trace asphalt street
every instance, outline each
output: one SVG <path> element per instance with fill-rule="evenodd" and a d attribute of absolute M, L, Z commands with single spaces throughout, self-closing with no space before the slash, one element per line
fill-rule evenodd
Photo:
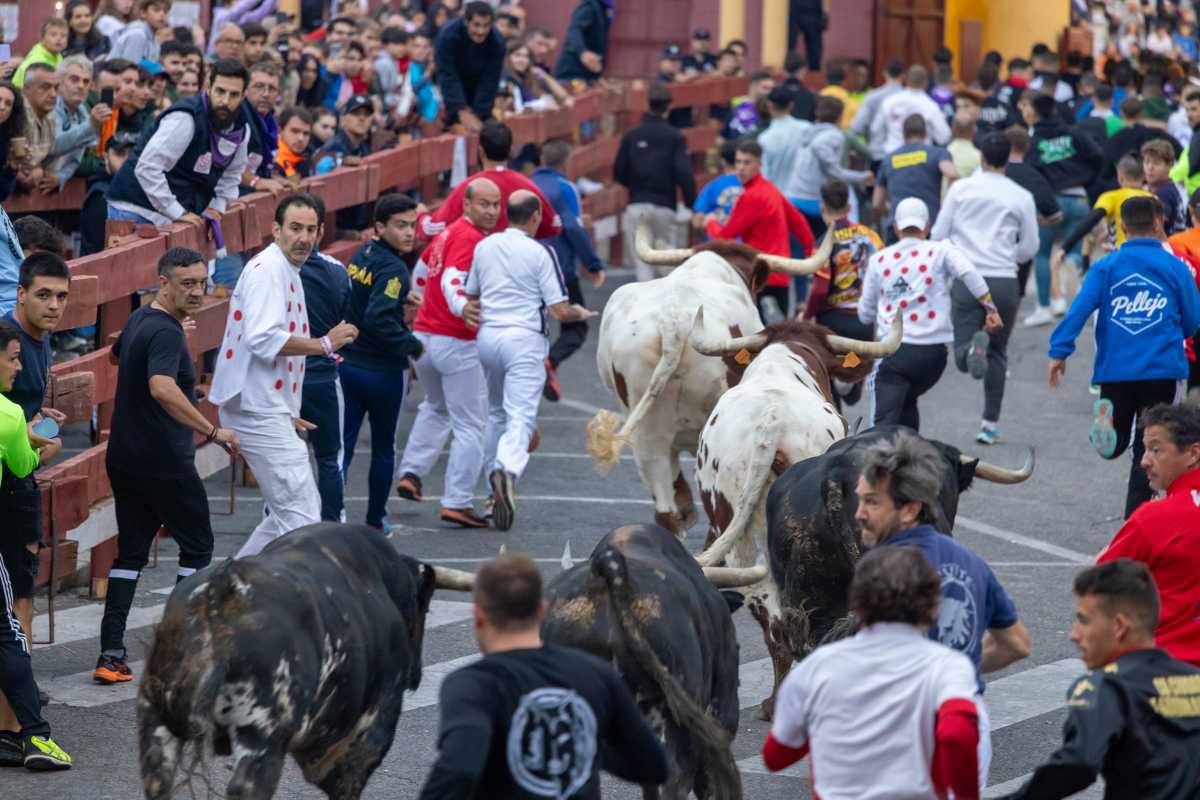
<path fill-rule="evenodd" d="M 1070 582 L 1078 567 L 1100 550 L 1120 524 L 1128 456 L 1115 463 L 1102 462 L 1087 442 L 1092 397 L 1087 393 L 1092 347 L 1089 331 L 1069 365 L 1064 387 L 1047 388 L 1045 346 L 1051 328 L 1017 329 L 1011 347 L 1010 376 L 999 445 L 987 448 L 973 443 L 982 402 L 982 386 L 950 368 L 938 386 L 922 401 L 923 435 L 944 440 L 1003 466 L 1020 466 L 1027 448 L 1036 446 L 1037 466 L 1032 481 L 1007 487 L 978 481 L 963 498 L 955 536 L 987 558 L 1015 600 L 1033 641 L 1032 657 L 989 677 L 988 702 L 992 720 L 994 752 L 989 795 L 1016 787 L 1059 743 L 1065 689 L 1082 668 L 1067 636 L 1073 612 Z M 560 572 L 565 557 L 585 558 L 599 538 L 618 525 L 652 520 L 649 498 L 628 455 L 607 477 L 598 476 L 584 448 L 584 428 L 595 407 L 616 407 L 596 376 L 594 327 L 586 347 L 560 369 L 565 401 L 543 404 L 540 419 L 541 445 L 519 487 L 517 524 L 511 532 L 458 530 L 441 525 L 436 501 L 409 504 L 392 496 L 389 519 L 400 528 L 392 541 L 403 553 L 466 570 L 495 555 L 501 545 L 537 558 L 547 578 Z M 33 661 L 38 681 L 52 698 L 45 712 L 59 741 L 76 759 L 69 772 L 33 775 L 17 769 L 0 774 L 2 796 L 129 800 L 141 796 L 135 729 L 135 684 L 106 688 L 91 684 L 102 606 L 73 592 L 59 598 L 56 645 L 37 647 Z M 476 655 L 466 595 L 440 592 L 425 637 L 423 686 L 407 700 L 392 750 L 367 787 L 365 798 L 415 798 L 435 756 L 438 724 L 437 686 L 443 676 Z M 753 713 L 769 689 L 770 675 L 760 629 L 743 610 L 736 617 L 740 645 L 742 718 L 734 746 L 747 798 L 809 798 L 807 761 L 782 775 L 767 775 L 757 755 L 768 728 Z M 144 572 L 130 625 L 130 659 L 137 675 L 174 577 L 175 547 L 168 541 L 162 544 L 159 566 Z M 234 554 L 262 511 L 256 491 L 239 487 L 230 516 L 228 470 L 207 480 L 218 559 Z M 349 518 L 361 522 L 366 499 L 367 432 L 363 430 L 347 488 Z M 277 797 L 322 798 L 289 762 Z M 207 769 L 212 790 L 219 793 L 230 775 L 228 762 L 217 758 Z M 605 797 L 640 798 L 637 789 L 605 777 Z M 406 402 L 398 443 L 403 446 L 419 397 L 419 387 Z M 616 274 L 602 291 L 585 291 L 595 307 L 630 275 Z M 38 598 L 37 638 L 45 637 L 45 600 Z M 426 479 L 426 495 L 440 495 L 441 471 Z M 703 525 L 696 525 L 687 542 L 695 550 L 703 543 Z M 198 778 L 191 783 L 197 797 L 210 791 Z M 847 410 L 852 424 L 861 406 Z"/>

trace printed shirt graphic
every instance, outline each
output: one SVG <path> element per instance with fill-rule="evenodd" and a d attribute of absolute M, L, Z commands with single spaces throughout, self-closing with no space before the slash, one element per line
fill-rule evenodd
<path fill-rule="evenodd" d="M 1074 142 L 1070 135 L 1063 135 L 1037 141 L 1038 153 L 1041 164 L 1047 165 L 1072 158 L 1077 154 Z"/>
<path fill-rule="evenodd" d="M 868 227 L 843 220 L 836 223 L 833 232 L 834 240 L 829 262 L 820 273 L 829 278 L 830 284 L 826 307 L 854 311 L 857 307 L 861 296 L 862 282 L 870 258 L 884 247 L 876 233 Z"/>
<path fill-rule="evenodd" d="M 586 786 L 592 774 L 597 752 L 597 721 L 594 711 L 584 698 L 570 689 L 547 686 L 523 695 L 510 723 L 506 754 L 510 774 L 520 788 L 534 796 L 565 800 Z"/>
<path fill-rule="evenodd" d="M 1169 296 L 1160 285 L 1139 273 L 1133 273 L 1113 284 L 1109 291 L 1108 304 L 1109 318 L 1113 323 L 1132 335 L 1137 335 L 1160 324 L 1164 318 L 1164 311 L 1169 303 Z"/>
<path fill-rule="evenodd" d="M 713 213 L 722 226 L 726 224 L 736 202 L 745 189 L 736 175 L 722 175 L 712 180 L 702 189 L 693 206 L 694 211 L 702 214 Z"/>
<path fill-rule="evenodd" d="M 1097 199 L 1094 208 L 1105 211 L 1105 220 L 1108 231 L 1108 240 L 1111 247 L 1116 248 L 1123 244 L 1126 238 L 1124 227 L 1120 221 L 1119 212 L 1121 206 L 1128 198 L 1140 196 L 1151 196 L 1150 192 L 1141 189 L 1123 188 L 1102 193 Z"/>

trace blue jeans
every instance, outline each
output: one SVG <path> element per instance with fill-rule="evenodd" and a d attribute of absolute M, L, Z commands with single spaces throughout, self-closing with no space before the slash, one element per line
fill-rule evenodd
<path fill-rule="evenodd" d="M 341 431 L 343 407 L 341 387 L 337 379 L 314 382 L 305 381 L 302 392 L 301 417 L 318 426 L 315 430 L 309 431 L 307 437 L 314 453 L 316 464 L 317 489 L 321 500 L 321 519 L 328 521 L 341 521 L 344 505 L 344 484 L 341 464 L 343 440 Z"/>
<path fill-rule="evenodd" d="M 108 207 L 108 220 L 129 221 L 140 224 L 149 224 L 154 225 L 155 223 L 149 219 L 138 214 L 121 209 L 117 209 L 110 204 Z"/>
<path fill-rule="evenodd" d="M 345 401 L 343 440 L 344 444 L 343 477 L 347 476 L 364 416 L 369 418 L 371 430 L 371 460 L 368 478 L 368 506 L 365 524 L 381 528 L 386 512 L 386 506 L 394 469 L 397 425 L 406 387 L 407 371 L 379 371 L 365 369 L 343 362 L 339 369 Z"/>
<path fill-rule="evenodd" d="M 1086 197 L 1074 195 L 1058 194 L 1056 198 L 1063 216 L 1061 221 L 1055 224 L 1039 227 L 1039 248 L 1035 262 L 1038 302 L 1040 306 L 1048 306 L 1050 302 L 1051 274 L 1050 261 L 1051 252 L 1055 242 L 1062 239 L 1079 225 L 1088 216 L 1089 206 Z M 1082 269 L 1082 240 L 1065 256 L 1075 263 L 1077 269 Z"/>

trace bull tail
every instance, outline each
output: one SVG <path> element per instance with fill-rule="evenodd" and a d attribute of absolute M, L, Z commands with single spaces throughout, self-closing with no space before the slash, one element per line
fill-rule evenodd
<path fill-rule="evenodd" d="M 746 535 L 747 529 L 769 484 L 769 476 L 775 459 L 780 425 L 779 410 L 775 403 L 769 403 L 760 423 L 756 423 L 751 455 L 747 464 L 742 493 L 729 525 L 697 559 L 701 566 L 713 566 L 720 565 L 742 536 Z"/>
<path fill-rule="evenodd" d="M 631 610 L 634 597 L 624 553 L 610 545 L 592 557 L 591 571 L 605 581 L 616 634 L 620 645 L 663 693 L 668 713 L 679 729 L 689 733 L 700 752 L 700 761 L 708 772 L 714 797 L 718 800 L 729 800 L 742 797 L 740 775 L 730 750 L 733 735 L 722 727 L 711 714 L 700 708 L 661 661 L 642 635 Z"/>
<path fill-rule="evenodd" d="M 619 415 L 607 410 L 599 410 L 589 422 L 587 428 L 587 448 L 601 473 L 606 473 L 617 465 L 622 450 L 676 372 L 683 357 L 691 325 L 674 315 L 669 315 L 669 322 L 660 328 L 661 355 L 649 379 L 646 390 L 632 407 L 624 424 L 620 424 Z"/>

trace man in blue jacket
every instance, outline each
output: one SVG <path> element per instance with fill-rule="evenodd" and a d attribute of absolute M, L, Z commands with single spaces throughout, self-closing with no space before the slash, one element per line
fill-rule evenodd
<path fill-rule="evenodd" d="M 369 417 L 371 429 L 371 462 L 368 479 L 368 505 L 365 524 L 387 533 L 386 504 L 394 468 L 396 428 L 404 396 L 410 359 L 416 361 L 423 348 L 404 321 L 404 305 L 410 290 L 409 266 L 405 257 L 411 257 L 416 237 L 417 203 L 407 195 L 395 193 L 383 196 L 375 206 L 375 237 L 356 252 L 348 268 L 352 288 L 345 318 L 359 327 L 359 337 L 341 351 L 340 377 L 345 398 L 343 476 L 348 472 L 364 415 Z"/>
<path fill-rule="evenodd" d="M 1200 328 L 1200 295 L 1185 263 L 1164 249 L 1164 215 L 1162 203 L 1154 196 L 1129 197 L 1121 206 L 1120 213 L 1127 237 L 1120 249 L 1092 265 L 1069 311 L 1050 337 L 1049 384 L 1057 388 L 1065 371 L 1066 359 L 1074 352 L 1076 339 L 1092 311 L 1098 311 L 1096 326 L 1096 351 L 1092 383 L 1100 385 L 1101 395 L 1094 405 L 1090 441 L 1104 459 L 1118 458 L 1132 442 L 1133 458 L 1126 497 L 1125 518 L 1153 495 L 1145 472 L 1140 464 L 1144 450 L 1140 420 L 1143 411 L 1155 404 L 1176 402 L 1189 369 L 1183 342 Z M 1132 435 L 1134 419 L 1138 419 L 1138 430 Z"/>
<path fill-rule="evenodd" d="M 503 39 L 493 26 L 495 15 L 492 6 L 482 0 L 473 0 L 465 5 L 462 18 L 453 20 L 441 29 L 435 43 L 435 63 L 437 79 L 443 96 L 446 125 L 461 123 L 470 133 L 478 133 L 484 121 L 490 120 L 506 54 L 506 48 Z"/>
<path fill-rule="evenodd" d="M 553 73 L 560 82 L 576 80 L 590 83 L 599 80 L 602 76 L 606 56 L 615 0 L 582 0 L 573 13 L 567 31 L 562 51 Z"/>
<path fill-rule="evenodd" d="M 583 270 L 593 287 L 599 289 L 605 282 L 604 264 L 594 250 L 590 237 L 581 224 L 581 202 L 576 188 L 563 173 L 571 148 L 566 142 L 556 140 L 546 144 L 541 153 L 542 166 L 531 177 L 563 222 L 563 232 L 545 242 L 555 251 L 566 283 L 569 303 L 585 306 L 576 265 L 581 260 Z M 557 367 L 580 348 L 586 339 L 588 328 L 587 321 L 561 322 L 559 335 L 550 348 L 546 362 L 547 380 L 542 393 L 546 399 L 556 403 L 560 398 L 561 393 L 556 374 Z"/>

